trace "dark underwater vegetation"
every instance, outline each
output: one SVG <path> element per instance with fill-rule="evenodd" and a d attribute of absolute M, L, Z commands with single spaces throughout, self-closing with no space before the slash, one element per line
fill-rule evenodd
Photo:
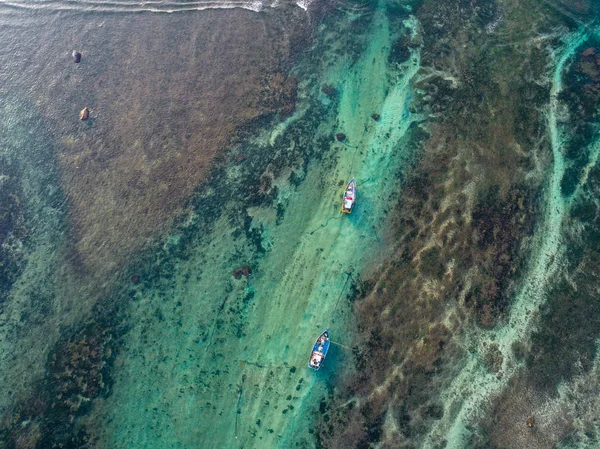
<path fill-rule="evenodd" d="M 142 448 L 572 449 L 600 447 L 599 267 L 600 263 L 600 4 L 591 0 L 322 0 L 290 2 L 30 2 L 0 3 L 0 64 L 0 446 L 11 449 Z M 315 373 L 306 366 L 313 340 L 328 327 L 333 341 L 323 367 Z M 353 214 L 340 214 L 342 192 L 349 178 L 356 178 L 359 196 Z M 89 121 L 77 120 L 83 107 L 90 108 Z M 72 51 L 81 51 L 81 62 L 73 64 Z"/>

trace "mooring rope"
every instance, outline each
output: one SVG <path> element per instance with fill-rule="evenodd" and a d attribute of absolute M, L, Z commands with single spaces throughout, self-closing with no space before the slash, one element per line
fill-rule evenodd
<path fill-rule="evenodd" d="M 241 413 L 240 405 L 243 392 L 243 389 L 244 383 L 246 379 L 246 374 L 242 374 L 242 382 L 239 387 L 239 392 L 236 411 L 235 428 L 235 437 L 237 440 L 238 436 L 238 418 Z"/>
<path fill-rule="evenodd" d="M 345 282 L 338 298 L 335 305 L 334 309 L 332 313 L 332 318 L 335 313 L 345 290 L 347 285 L 349 281 L 352 276 L 352 272 L 347 272 L 347 278 Z"/>
<path fill-rule="evenodd" d="M 330 343 L 348 350 L 352 350 L 353 349 L 340 343 L 335 342 L 330 340 Z"/>
<path fill-rule="evenodd" d="M 341 217 L 341 211 L 340 214 L 336 216 L 332 217 L 329 217 L 323 225 L 323 223 L 320 225 L 315 229 L 308 234 L 311 235 L 312 235 L 317 231 L 322 228 L 326 227 L 331 220 L 340 219 Z"/>

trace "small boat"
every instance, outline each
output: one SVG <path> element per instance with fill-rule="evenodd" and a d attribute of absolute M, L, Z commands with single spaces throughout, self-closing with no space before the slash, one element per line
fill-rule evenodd
<path fill-rule="evenodd" d="M 342 208 L 341 212 L 349 214 L 352 213 L 353 208 L 356 200 L 356 183 L 353 177 L 347 185 L 347 187 L 343 199 Z"/>
<path fill-rule="evenodd" d="M 80 63 L 81 59 L 82 56 L 80 52 L 74 50 L 72 53 L 72 56 L 75 63 Z"/>
<path fill-rule="evenodd" d="M 330 344 L 330 334 L 328 328 L 318 337 L 313 347 L 309 361 L 308 366 L 315 371 L 319 369 L 324 361 L 328 351 Z"/>

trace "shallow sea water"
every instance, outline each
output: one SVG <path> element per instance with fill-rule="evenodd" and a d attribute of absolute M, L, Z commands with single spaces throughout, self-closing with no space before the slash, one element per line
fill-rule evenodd
<path fill-rule="evenodd" d="M 541 92 L 539 135 L 530 147 L 508 140 L 492 150 L 501 156 L 504 145 L 532 160 L 521 172 L 505 176 L 536 193 L 539 204 L 531 207 L 531 232 L 515 251 L 528 256 L 512 273 L 510 301 L 494 324 L 483 326 L 466 301 L 476 267 L 446 289 L 461 253 L 445 260 L 436 280 L 423 275 L 422 290 L 391 293 L 419 308 L 444 310 L 419 330 L 424 336 L 387 346 L 388 372 L 357 373 L 371 355 L 366 342 L 381 331 L 359 320 L 367 314 L 385 320 L 396 313 L 393 300 L 370 312 L 368 298 L 391 294 L 384 276 L 405 264 L 419 265 L 430 248 L 450 248 L 461 230 L 453 211 L 465 212 L 469 226 L 475 185 L 485 184 L 476 170 L 485 139 L 475 144 L 443 127 L 455 117 L 469 116 L 469 106 L 438 113 L 429 99 L 468 104 L 479 95 L 464 88 L 479 74 L 468 73 L 470 51 L 460 31 L 445 40 L 437 62 L 433 42 L 449 28 L 433 1 L 315 2 L 208 2 L 0 1 L 0 247 L 0 443 L 10 448 L 286 448 L 349 447 L 412 448 L 595 447 L 597 426 L 590 420 L 599 394 L 582 386 L 598 369 L 598 356 L 588 343 L 598 336 L 592 317 L 584 343 L 568 352 L 577 375 L 564 375 L 549 394 L 534 382 L 539 372 L 547 373 L 546 351 L 558 344 L 545 334 L 555 332 L 552 317 L 577 291 L 598 292 L 597 282 L 584 275 L 594 265 L 598 199 L 598 120 L 595 111 L 584 116 L 588 139 L 576 144 L 578 102 L 600 90 L 600 75 L 578 90 L 600 67 L 591 57 L 600 33 L 594 11 L 551 3 L 535 12 L 560 17 L 544 33 L 522 43 L 519 30 L 504 28 L 504 17 L 521 7 L 510 1 L 481 2 L 493 12 L 476 26 L 478 35 L 490 35 L 487 46 L 537 48 L 547 66 L 531 69 Z M 449 176 L 434 186 L 446 188 L 447 198 L 429 199 L 435 217 L 408 237 L 397 235 L 420 219 L 397 221 L 399 206 L 411 207 L 405 182 L 425 152 L 447 147 L 460 149 L 432 174 L 465 166 L 463 178 Z M 381 400 L 390 387 L 414 380 L 404 371 L 423 350 L 430 329 L 449 328 L 454 355 L 419 377 L 438 376 L 424 394 L 423 405 L 440 404 L 430 419 L 422 409 L 407 418 L 399 413 L 416 389 L 398 390 Z M 316 373 L 308 369 L 307 360 L 314 338 L 328 327 L 334 340 L 324 367 Z M 341 193 L 352 176 L 358 183 L 358 205 L 351 215 L 340 214 Z M 504 440 L 492 426 L 507 428 L 535 413 L 537 436 L 522 425 Z M 352 412 L 369 422 L 352 437 Z M 91 105 L 92 119 L 84 124 L 76 116 L 83 105 Z M 364 302 L 358 295 L 367 280 L 376 286 Z M 579 415 L 571 397 L 591 397 Z M 419 303 L 429 295 L 449 298 L 436 305 Z M 73 48 L 84 52 L 80 66 L 69 59 Z M 527 405 L 512 396 L 523 382 Z M 436 235 L 438 217 L 450 217 Z M 405 241 L 418 245 L 422 246 L 404 252 Z M 568 425 L 556 417 L 566 409 Z M 472 11 L 457 1 L 456 11 Z M 499 361 L 490 362 L 490 346 Z M 464 193 L 457 206 L 454 192 Z"/>
<path fill-rule="evenodd" d="M 341 98 L 339 112 L 317 127 L 316 134 L 328 134 L 327 126 L 338 121 L 340 129 L 346 131 L 346 145 L 333 141 L 320 167 L 309 163 L 303 183 L 296 188 L 284 179 L 276 179 L 279 202 L 286 210 L 279 224 L 272 208 L 249 209 L 253 228 L 260 227 L 264 254 L 257 258 L 243 240 L 233 237 L 224 220 L 216 224 L 214 231 L 201 237 L 199 245 L 187 261 L 177 263 L 165 290 L 140 291 L 131 320 L 132 325 L 116 363 L 119 371 L 112 396 L 98 407 L 99 421 L 108 423 L 103 429 L 106 447 L 236 447 L 291 447 L 297 444 L 313 447 L 309 432 L 321 398 L 351 356 L 347 344 L 352 341 L 346 294 L 349 277 L 357 279 L 366 264 L 384 251 L 381 225 L 394 182 L 388 175 L 397 171 L 405 132 L 415 119 L 407 110 L 411 95 L 410 82 L 419 67 L 418 49 L 402 68 L 392 71 L 387 66 L 390 33 L 384 13 L 378 12 L 373 20 L 374 37 L 360 60 L 351 67 L 336 65 Z M 330 327 L 334 340 L 344 346 L 333 346 L 327 365 L 316 374 L 306 369 L 306 354 L 315 335 Z M 339 192 L 348 176 L 357 177 L 361 200 L 360 207 L 348 217 L 339 214 Z M 269 135 L 259 136 L 257 143 L 272 152 L 285 141 L 285 129 L 271 146 Z M 236 280 L 230 275 L 235 264 L 251 266 L 252 275 Z M 316 145 L 311 138 L 288 142 L 291 145 Z M 382 118 L 378 123 L 370 117 L 376 110 Z M 415 23 L 408 21 L 405 25 L 418 34 Z M 366 83 L 360 81 L 372 76 L 378 82 Z M 235 198 L 224 208 L 236 208 Z M 173 387 L 165 392 L 165 383 Z"/>
<path fill-rule="evenodd" d="M 402 144 L 409 127 L 419 121 L 408 110 L 412 95 L 411 79 L 420 67 L 418 47 L 400 68 L 387 63 L 392 34 L 384 9 L 377 9 L 368 23 L 368 43 L 361 53 L 340 58 L 330 49 L 320 70 L 324 80 L 334 82 L 340 98 L 325 95 L 316 81 L 298 102 L 296 114 L 272 130 L 261 130 L 236 147 L 250 158 L 242 164 L 266 158 L 281 166 L 276 156 L 287 151 L 294 156 L 276 173 L 262 160 L 272 184 L 267 193 L 276 197 L 274 205 L 247 205 L 244 184 L 248 179 L 234 163 L 223 172 L 225 197 L 215 217 L 197 207 L 156 247 L 157 259 L 147 250 L 141 260 L 101 249 L 116 243 L 102 234 L 108 226 L 87 237 L 85 225 L 71 229 L 88 212 L 103 220 L 94 207 L 96 200 L 84 209 L 68 213 L 68 207 L 83 200 L 69 188 L 85 160 L 66 161 L 63 148 L 52 149 L 52 143 L 77 150 L 86 132 L 97 132 L 93 144 L 104 150 L 120 138 L 100 105 L 123 100 L 122 85 L 132 86 L 126 75 L 134 64 L 161 71 L 160 55 L 150 65 L 125 46 L 119 60 L 119 43 L 135 42 L 125 33 L 149 33 L 147 20 L 162 28 L 158 35 L 169 36 L 168 27 L 192 26 L 193 18 L 162 19 L 143 8 L 132 10 L 128 4 L 7 2 L 2 5 L 8 40 L 3 77 L 5 102 L 3 148 L 7 163 L 15 153 L 44 154 L 51 166 L 44 186 L 60 199 L 45 207 L 47 192 L 22 190 L 21 195 L 33 204 L 29 208 L 44 225 L 23 249 L 24 269 L 3 305 L 3 386 L 3 412 L 10 414 L 12 401 L 23 401 L 48 368 L 44 361 L 57 341 L 92 322 L 114 327 L 110 359 L 110 393 L 95 398 L 92 410 L 78 420 L 98 447 L 271 447 L 298 443 L 313 446 L 309 433 L 316 408 L 351 356 L 352 325 L 347 298 L 351 286 L 377 257 L 386 252 L 384 222 L 396 184 L 394 176 L 404 161 Z M 337 345 L 323 370 L 316 374 L 306 368 L 307 352 L 316 334 L 329 326 Z M 361 205 L 351 216 L 341 216 L 339 196 L 350 176 L 357 178 Z M 61 116 L 85 101 L 96 103 L 89 126 Z M 89 262 L 72 239 L 95 239 L 101 244 Z M 22 185 L 41 168 L 34 158 L 18 166 Z M 85 47 L 82 66 L 71 65 L 69 47 Z M 108 323 L 97 317 L 114 302 L 122 302 Z M 153 135 L 147 124 L 131 122 L 133 135 Z M 44 45 L 20 39 L 36 26 L 48 34 L 34 34 Z M 418 24 L 407 18 L 405 28 L 416 37 L 419 33 Z M 102 206 L 108 214 L 120 207 L 115 197 Z M 25 131 L 27 120 L 43 122 L 42 129 Z M 252 272 L 235 279 L 232 271 L 246 265 Z M 57 218 L 50 222 L 35 210 L 44 207 Z M 30 298 L 30 290 L 43 285 L 43 298 Z M 145 81 L 167 86 L 162 78 L 143 75 Z M 347 133 L 343 143 L 333 139 L 333 130 Z M 37 431 L 25 431 L 27 439 L 41 438 Z M 302 155 L 311 151 L 319 156 L 314 162 Z M 86 394 L 71 411 L 78 415 Z M 359 16 L 351 12 L 343 30 Z M 127 246 L 127 235 L 121 230 L 116 233 Z M 107 76 L 117 65 L 122 75 Z M 96 196 L 103 197 L 102 186 L 95 186 Z M 153 90 L 134 87 L 139 95 Z M 119 265 L 130 275 L 113 272 Z M 96 76 L 101 80 L 91 84 L 85 79 Z M 103 65 L 88 62 L 97 55 Z M 292 169 L 301 182 L 291 182 Z M 375 113 L 382 115 L 378 122 L 370 117 Z M 112 277 L 98 280 L 100 272 Z M 155 109 L 151 99 L 141 99 Z M 249 16 L 243 11 L 228 14 Z M 55 366 L 56 351 L 49 366 Z"/>

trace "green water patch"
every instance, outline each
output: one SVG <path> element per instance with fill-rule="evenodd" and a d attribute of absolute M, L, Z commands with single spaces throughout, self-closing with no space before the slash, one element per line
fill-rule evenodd
<path fill-rule="evenodd" d="M 338 377 L 353 365 L 353 352 L 344 348 L 352 343 L 352 327 L 347 298 L 349 286 L 371 260 L 384 252 L 382 228 L 390 198 L 396 194 L 395 174 L 401 164 L 404 138 L 415 119 L 410 112 L 411 82 L 420 65 L 417 51 L 403 67 L 388 67 L 390 32 L 384 13 L 376 12 L 370 33 L 372 37 L 362 56 L 355 62 L 349 59 L 337 60 L 314 85 L 305 107 L 282 128 L 264 131 L 241 142 L 232 152 L 232 165 L 219 171 L 207 189 L 192 202 L 193 211 L 181 218 L 180 232 L 169 238 L 153 256 L 155 269 L 141 270 L 131 293 L 131 311 L 127 318 L 129 329 L 114 364 L 112 395 L 94 407 L 88 419 L 100 447 L 314 447 L 310 424 L 319 413 L 320 403 Z M 335 344 L 325 366 L 317 374 L 307 369 L 307 358 L 314 338 L 325 328 L 330 326 Z M 350 216 L 339 214 L 344 183 L 353 175 L 358 180 L 359 206 Z M 320 86 L 335 77 L 339 96 L 335 101 L 327 100 Z M 418 34 L 418 23 L 409 20 L 405 25 Z M 344 132 L 343 142 L 334 139 L 335 132 Z M 374 112 L 380 115 L 379 122 L 371 118 Z"/>
<path fill-rule="evenodd" d="M 5 95 L 2 99 L 3 107 L 1 111 L 3 125 L 0 129 L 0 187 L 2 191 L 0 197 L 0 246 L 2 266 L 0 289 L 3 303 L 13 284 L 25 268 L 27 253 L 31 253 L 37 236 L 30 230 L 40 225 L 51 230 L 62 218 L 60 208 L 65 201 L 56 185 L 56 170 L 54 164 L 52 148 L 45 142 L 46 130 L 42 121 L 31 114 L 23 114 L 26 105 L 19 105 L 15 98 L 9 98 Z M 57 214 L 58 220 L 52 220 L 53 212 Z"/>
<path fill-rule="evenodd" d="M 90 444 L 77 419 L 90 409 L 94 399 L 106 394 L 110 386 L 109 367 L 113 352 L 108 343 L 122 328 L 122 324 L 111 320 L 123 314 L 114 304 L 122 304 L 122 299 L 106 298 L 93 314 L 101 321 L 108 316 L 110 324 L 99 325 L 86 319 L 96 301 L 111 282 L 107 280 L 91 289 L 71 257 L 68 236 L 67 201 L 59 186 L 59 176 L 51 136 L 56 130 L 39 115 L 35 105 L 16 95 L 2 95 L 0 110 L 0 184 L 5 196 L 0 197 L 2 270 L 0 313 L 0 382 L 3 387 L 0 393 L 0 446 L 11 448 L 34 447 L 80 447 Z"/>
<path fill-rule="evenodd" d="M 20 207 L 22 192 L 18 179 L 18 169 L 12 165 L 9 161 L 3 160 L 1 164 L 2 180 L 0 187 L 0 196 L 2 200 L 0 204 L 0 239 L 2 243 L 0 250 L 1 269 L 0 274 L 0 304 L 5 302 L 14 282 L 23 271 L 24 256 L 14 249 L 21 247 L 27 235 L 24 216 Z"/>
<path fill-rule="evenodd" d="M 56 338 L 57 325 L 53 320 L 61 313 L 60 308 L 66 305 L 56 298 L 57 292 L 55 285 L 58 264 L 65 231 L 65 200 L 57 182 L 57 172 L 47 124 L 37 115 L 34 105 L 13 95 L 1 94 L 0 112 L 0 215 L 0 381 L 3 386 L 0 396 L 0 412 L 4 413 L 15 399 L 27 394 L 27 389 L 35 377 L 43 375 L 43 365 L 48 349 L 46 343 Z"/>

